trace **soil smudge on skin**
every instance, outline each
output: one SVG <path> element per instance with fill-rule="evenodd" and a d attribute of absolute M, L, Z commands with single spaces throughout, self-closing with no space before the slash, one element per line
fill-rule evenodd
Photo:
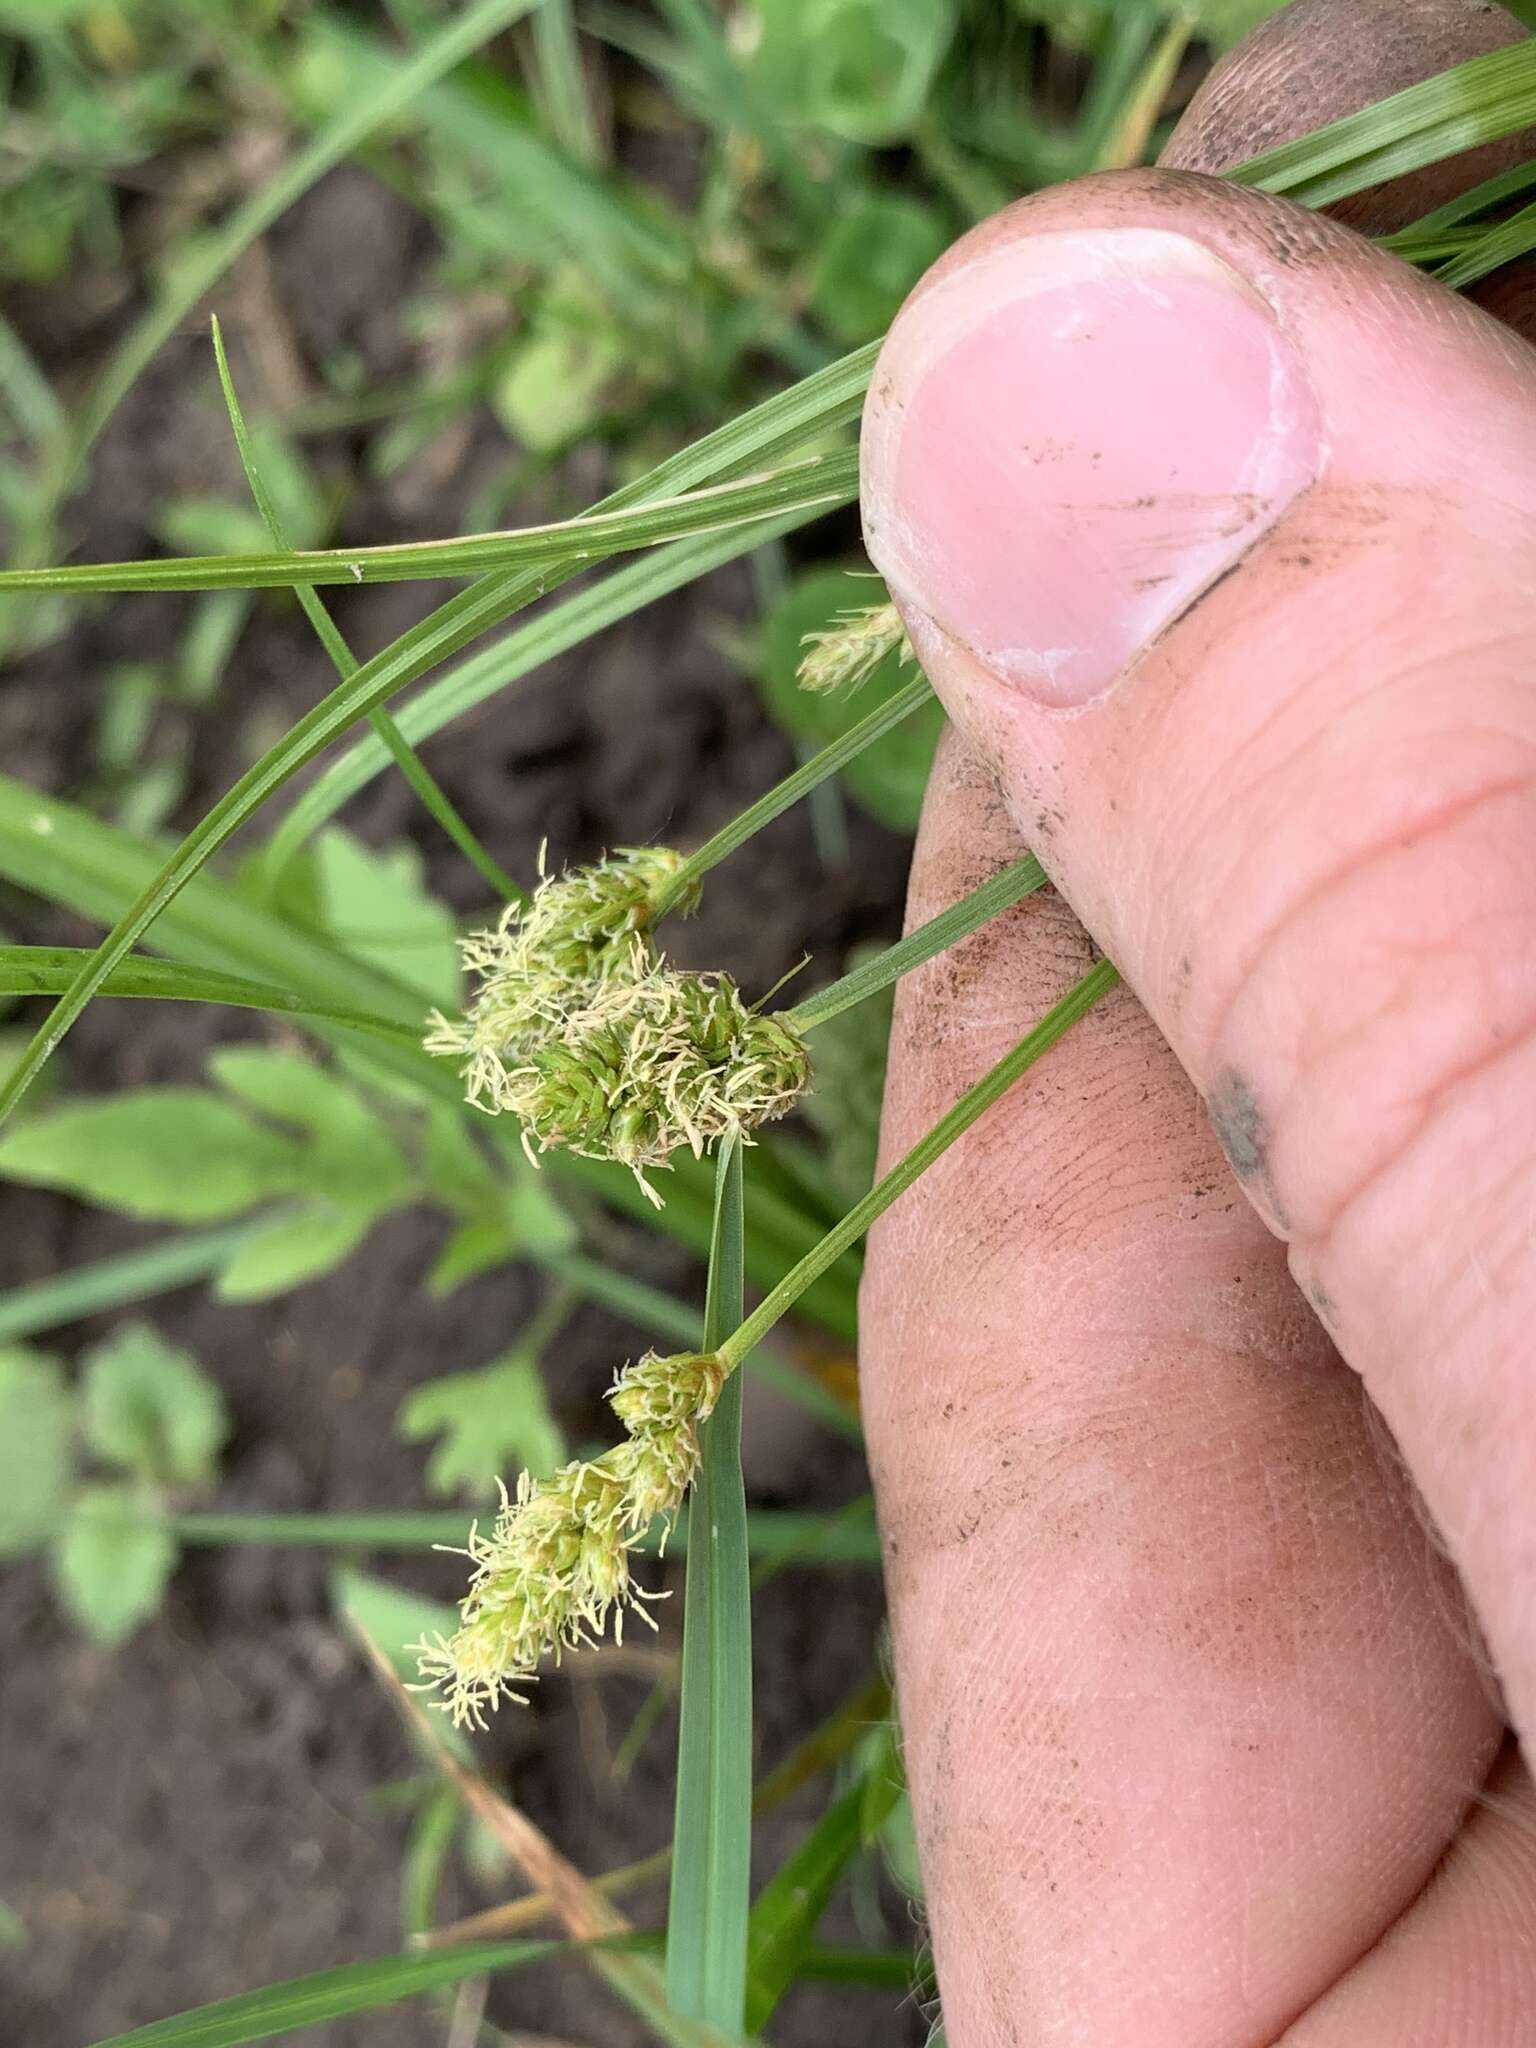
<path fill-rule="evenodd" d="M 1207 1107 L 1220 1144 L 1238 1180 L 1251 1192 L 1259 1192 L 1279 1229 L 1289 1228 L 1288 1217 L 1275 1189 L 1270 1158 L 1272 1135 L 1269 1121 L 1246 1074 L 1231 1067 L 1220 1075 L 1207 1095 Z"/>

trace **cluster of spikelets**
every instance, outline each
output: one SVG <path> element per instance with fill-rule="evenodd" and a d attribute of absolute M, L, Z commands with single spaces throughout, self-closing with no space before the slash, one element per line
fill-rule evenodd
<path fill-rule="evenodd" d="M 895 651 L 902 666 L 915 662 L 915 654 L 897 608 L 888 602 L 880 606 L 843 611 L 828 630 L 804 636 L 806 651 L 796 671 L 799 686 L 818 695 L 856 687 L 865 681 L 888 655 Z"/>
<path fill-rule="evenodd" d="M 456 1635 L 421 1646 L 420 1673 L 458 1725 L 486 1726 L 485 1715 L 504 1699 L 516 1700 L 544 1657 L 603 1641 L 611 1618 L 616 1642 L 628 1607 L 645 1615 L 644 1594 L 631 1577 L 631 1554 L 657 1516 L 669 1521 L 681 1505 L 698 1467 L 700 1425 L 712 1411 L 726 1376 L 726 1365 L 715 1353 L 687 1353 L 664 1358 L 650 1352 L 620 1375 L 609 1400 L 627 1433 L 624 1440 L 595 1460 L 571 1462 L 544 1482 L 521 1476 L 515 1498 L 506 1495 L 491 1533 L 470 1532 L 468 1552 L 475 1566 Z"/>
<path fill-rule="evenodd" d="M 660 1202 L 644 1175 L 685 1144 L 696 1156 L 727 1135 L 745 1139 L 753 1128 L 787 1113 L 807 1085 L 809 1066 L 804 1040 L 792 1023 L 751 1009 L 729 976 L 670 970 L 649 936 L 654 904 L 682 863 L 675 851 L 627 848 L 594 866 L 542 881 L 528 903 L 509 906 L 497 928 L 466 941 L 462 955 L 480 984 L 464 1018 L 433 1017 L 427 1050 L 461 1057 L 468 1100 L 487 1110 L 517 1117 L 529 1155 L 556 1147 L 628 1165 L 652 1200 Z"/>

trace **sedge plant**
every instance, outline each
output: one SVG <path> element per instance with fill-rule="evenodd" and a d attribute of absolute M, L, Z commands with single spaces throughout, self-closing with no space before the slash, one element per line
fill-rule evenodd
<path fill-rule="evenodd" d="M 615 1365 L 611 1442 L 542 1473 L 511 1474 L 492 1521 L 468 1534 L 469 1584 L 458 1613 L 424 1629 L 420 1681 L 471 1730 L 557 1660 L 649 1615 L 649 1556 L 673 1529 L 687 1544 L 681 1733 L 664 1966 L 641 1959 L 623 1981 L 657 2038 L 717 2048 L 761 2027 L 796 1970 L 810 1971 L 818 1907 L 855 1850 L 863 1781 L 828 1809 L 795 1862 L 751 1905 L 750 1558 L 763 1526 L 747 1516 L 740 1466 L 741 1374 L 793 1316 L 847 1336 L 852 1324 L 847 1258 L 874 1222 L 1115 984 L 1101 961 L 887 1173 L 846 1209 L 785 1204 L 795 1167 L 771 1133 L 816 1084 L 817 1032 L 1042 884 L 1026 855 L 918 931 L 797 1004 L 670 962 L 665 920 L 692 908 L 713 869 L 932 701 L 890 606 L 856 607 L 805 650 L 808 687 L 849 693 L 894 657 L 895 686 L 737 819 L 696 850 L 623 846 L 595 865 L 514 879 L 497 865 L 415 755 L 420 742 L 601 628 L 735 555 L 764 555 L 790 530 L 853 502 L 857 477 L 849 438 L 877 351 L 872 339 L 831 361 L 720 234 L 697 266 L 667 213 L 624 204 L 592 171 L 603 140 L 584 110 L 565 9 L 543 0 L 530 59 L 557 148 L 494 148 L 482 93 L 454 67 L 530 8 L 480 0 L 393 71 L 342 22 L 334 28 L 371 82 L 255 201 L 237 210 L 193 272 L 134 329 L 73 418 L 43 399 L 24 359 L 0 340 L 0 370 L 25 407 L 42 460 L 2 593 L 37 604 L 112 591 L 295 591 L 339 676 L 334 689 L 276 739 L 169 854 L 147 838 L 0 779 L 0 875 L 110 928 L 94 949 L 0 947 L 0 992 L 50 996 L 53 1006 L 0 1081 L 0 1124 L 17 1109 L 94 998 L 212 1001 L 272 1015 L 310 1035 L 383 1099 L 419 1110 L 459 1189 L 490 1183 L 481 1229 L 526 1159 L 554 1189 L 643 1216 L 708 1257 L 704 1316 L 652 1299 L 646 1313 L 675 1347 Z M 803 377 L 630 479 L 581 518 L 390 547 L 289 549 L 219 346 L 218 370 L 268 545 L 219 554 L 80 566 L 46 563 L 58 509 L 123 391 L 197 296 L 321 171 L 412 107 L 450 170 L 491 160 L 504 192 L 523 182 L 642 326 L 685 287 L 760 313 L 751 333 Z M 893 11 L 897 116 L 833 103 L 785 9 L 765 8 L 764 60 L 747 67 L 694 0 L 663 0 L 660 31 L 615 17 L 603 30 L 688 104 L 728 107 L 728 138 L 711 177 L 747 156 L 777 176 L 787 217 L 836 253 L 823 187 L 784 145 L 771 83 L 827 93 L 839 162 L 903 139 L 963 215 L 1002 196 L 981 107 L 964 150 L 922 114 L 945 74 L 946 44 L 920 7 Z M 339 806 L 392 763 L 504 909 L 463 943 L 468 1000 L 435 997 L 289 914 L 283 885 Z M 1242 167 L 1234 176 L 1314 205 L 1526 126 L 1536 105 L 1536 45 L 1486 57 Z M 505 1941 L 354 1966 L 210 2008 L 174 2039 L 251 2040 L 546 1956 L 546 1943 Z M 1077 129 L 1027 139 L 1040 176 L 1131 159 L 1144 145 L 1192 25 L 1183 11 L 1152 29 L 1080 8 L 1107 82 Z M 231 1257 L 229 1233 L 211 1232 L 0 1301 L 0 1328 L 22 1336 L 86 1308 L 134 1302 Z M 1534 211 L 1500 212 L 1536 184 L 1529 165 L 1393 238 L 1400 252 L 1461 284 L 1536 244 Z M 416 577 L 459 578 L 464 588 L 368 660 L 355 660 L 315 591 Z M 544 1217 L 501 1256 L 539 1256 L 561 1287 L 624 1292 Z M 216 866 L 233 836 L 334 747 L 238 883 Z M 539 344 L 502 396 L 522 408 L 557 343 L 570 278 L 541 279 Z M 824 334 L 862 335 L 831 261 L 809 287 Z M 470 178 L 441 176 L 429 204 L 458 193 L 467 237 L 496 233 Z M 181 1542 L 242 1540 L 227 1518 L 175 1511 Z M 281 72 L 226 22 L 229 52 L 275 92 Z M 378 1518 L 354 1517 L 335 1542 L 390 1540 Z M 272 1521 L 243 1540 L 327 1540 Z M 632 559 L 562 596 L 558 587 L 627 553 Z M 445 1526 L 417 1519 L 392 1540 L 416 1544 Z M 896 1780 L 885 1752 L 871 1767 L 882 1799 Z M 543 606 L 494 643 L 474 644 L 539 601 Z M 241 1083 L 255 1101 L 273 1076 L 252 1066 Z M 327 1114 L 357 1137 L 357 1119 L 333 1098 Z"/>

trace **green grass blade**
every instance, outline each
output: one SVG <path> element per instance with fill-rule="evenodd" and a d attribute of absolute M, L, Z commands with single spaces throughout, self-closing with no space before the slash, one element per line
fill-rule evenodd
<path fill-rule="evenodd" d="M 216 1273 L 246 1238 L 263 1226 L 259 1223 L 244 1222 L 218 1230 L 174 1236 L 140 1250 L 77 1267 L 48 1280 L 7 1290 L 0 1297 L 0 1345 L 21 1340 L 93 1314 L 150 1299 Z"/>
<path fill-rule="evenodd" d="M 321 1006 L 382 1016 L 415 1029 L 422 1023 L 423 997 L 375 967 L 351 958 L 327 941 L 250 902 L 235 886 L 213 874 L 202 874 L 178 897 L 156 929 L 156 947 L 189 963 L 300 992 Z M 164 861 L 164 848 L 0 774 L 0 878 L 100 923 L 111 925 L 151 882 Z"/>
<path fill-rule="evenodd" d="M 1481 215 L 1536 187 L 1536 159 L 1528 159 L 1462 193 L 1401 229 L 1380 238 L 1381 246 L 1402 254 L 1417 240 L 1477 219 Z"/>
<path fill-rule="evenodd" d="M 414 55 L 371 88 L 353 97 L 336 118 L 209 236 L 192 259 L 179 267 L 173 283 L 134 325 L 105 364 L 67 432 L 57 442 L 45 470 L 39 504 L 17 549 L 18 559 L 33 560 L 46 548 L 54 517 L 81 464 L 127 391 L 166 341 L 178 331 L 193 308 L 259 236 L 323 176 L 352 153 L 370 135 L 406 111 L 421 92 L 536 4 L 536 0 L 480 0 L 447 21 Z"/>
<path fill-rule="evenodd" d="M 520 900 L 523 892 L 482 847 L 453 804 L 403 738 L 388 710 L 378 705 L 368 715 L 370 725 L 411 790 L 455 846 L 503 901 Z M 274 547 L 288 549 L 279 511 L 265 484 L 229 366 L 218 317 L 212 320 L 212 337 L 218 377 L 240 460 L 256 507 Z M 299 585 L 294 594 L 343 683 L 356 674 L 358 664 L 341 633 L 311 586 Z"/>
<path fill-rule="evenodd" d="M 1322 207 L 1361 190 L 1519 131 L 1536 121 L 1536 41 L 1527 40 L 1478 57 L 1245 163 L 1227 174 L 1238 181 L 1283 194 L 1311 207 Z"/>
<path fill-rule="evenodd" d="M 881 954 L 793 1008 L 792 1019 L 801 1030 L 809 1030 L 865 1000 L 944 951 L 1045 884 L 1046 876 L 1033 854 L 1022 857 Z"/>
<path fill-rule="evenodd" d="M 731 535 L 676 545 L 668 560 L 633 565 L 594 591 L 583 592 L 566 607 L 525 627 L 527 651 L 504 642 L 507 670 L 498 676 L 503 648 L 491 648 L 425 692 L 401 713 L 400 727 L 410 740 L 419 740 L 523 674 L 540 660 L 550 659 L 633 608 L 680 585 L 715 563 L 702 560 L 693 572 L 681 552 L 686 545 L 719 546 L 721 561 L 755 544 L 756 536 Z M 650 479 L 651 487 L 681 489 L 718 469 L 722 438 L 741 428 L 774 431 L 768 413 L 782 407 L 783 435 L 771 449 L 759 444 L 753 451 L 759 461 L 783 452 L 811 434 L 843 423 L 856 413 L 880 344 L 874 343 L 813 376 L 674 460 L 678 465 L 697 455 L 700 467 Z M 1287 146 L 1287 152 L 1256 160 L 1232 175 L 1285 192 L 1325 162 L 1347 193 L 1368 185 L 1376 174 L 1368 161 L 1349 171 L 1333 166 L 1333 127 Z M 314 829 L 386 764 L 378 745 L 359 741 L 296 805 L 292 841 Z M 1429 161 L 1448 151 L 1444 136 L 1437 133 L 1423 145 Z M 1448 223 L 1467 217 L 1459 207 L 1442 211 Z M 1440 225 L 1438 213 L 1403 234 Z M 1478 206 L 1494 203 L 1500 195 L 1491 184 Z M 1511 172 L 1511 190 L 1524 189 L 1524 177 Z M 1434 111 L 1421 103 L 1414 124 Z"/>
<path fill-rule="evenodd" d="M 583 71 L 571 0 L 547 0 L 535 10 L 530 26 L 536 94 L 555 144 L 578 164 L 594 166 L 603 158 L 602 142 Z"/>
<path fill-rule="evenodd" d="M 361 548 L 238 553 L 0 571 L 0 590 L 45 591 L 70 594 L 313 587 L 498 574 L 529 567 L 584 568 L 609 556 L 788 512 L 808 514 L 846 504 L 856 496 L 858 465 L 854 450 L 811 457 L 763 476 L 708 486 L 665 500 L 507 532 Z"/>
<path fill-rule="evenodd" d="M 1461 290 L 1494 271 L 1527 256 L 1536 245 L 1536 205 L 1528 205 L 1510 219 L 1490 227 L 1461 252 L 1453 256 L 1436 274 L 1440 281 L 1452 289 Z"/>
<path fill-rule="evenodd" d="M 570 1948 L 568 1944 L 552 1941 L 471 1944 L 416 1954 L 385 1957 L 323 1971 L 205 2005 L 94 2044 L 92 2048 L 236 2048 L 388 2005 L 410 1996 L 479 1975 L 525 1966 Z"/>
<path fill-rule="evenodd" d="M 654 914 L 658 919 L 698 881 L 756 833 L 801 800 L 932 698 L 932 687 L 921 674 L 903 686 L 724 827 L 684 862 L 655 900 Z"/>
<path fill-rule="evenodd" d="M 899 1994 L 916 1992 L 925 1997 L 931 1994 L 920 1959 L 909 1950 L 868 1948 L 811 1943 L 802 1951 L 795 1973 L 796 1982 L 820 1982 L 892 1991 Z"/>
<path fill-rule="evenodd" d="M 753 77 L 738 61 L 717 14 L 697 0 L 658 0 L 658 7 L 690 54 L 702 89 L 701 109 L 719 128 L 734 128 L 754 138 L 786 190 L 803 210 L 814 218 L 826 215 L 829 193 L 807 170 L 781 110 L 766 99 Z"/>
<path fill-rule="evenodd" d="M 122 960 L 103 981 L 99 994 L 125 998 L 195 1001 L 263 1011 L 292 1019 L 361 1032 L 415 1051 L 420 1049 L 421 1028 L 365 1013 L 326 1008 L 301 995 L 209 969 L 137 956 Z M 0 946 L 0 995 L 56 994 L 70 987 L 92 955 L 88 948 Z"/>
<path fill-rule="evenodd" d="M 814 1932 L 841 1878 L 871 1829 L 889 1814 L 902 1790 L 898 1774 L 887 1770 L 872 1780 L 861 1777 L 830 1806 L 759 1894 L 751 1913 L 747 2027 L 754 2035 L 764 2026 L 806 1959 Z"/>
<path fill-rule="evenodd" d="M 167 1518 L 177 1539 L 193 1544 L 326 1549 L 364 1549 L 415 1554 L 434 1545 L 463 1546 L 472 1516 L 465 1510 L 393 1510 L 263 1514 L 253 1513 L 188 1512 Z M 871 1497 L 866 1496 L 834 1514 L 794 1510 L 753 1510 L 746 1515 L 746 1529 L 750 1555 L 760 1563 L 877 1567 L 881 1557 Z M 688 1555 L 692 1529 L 701 1525 L 685 1509 L 665 1542 L 669 1554 Z M 663 1542 L 659 1530 L 642 1539 L 641 1548 L 655 1553 Z"/>
<path fill-rule="evenodd" d="M 749 1548 L 740 1455 L 741 1377 L 731 1375 L 702 1434 L 702 1460 L 691 1503 L 690 1528 L 706 1537 L 688 1548 L 674 1854 L 667 1927 L 666 1986 L 669 2003 L 678 2014 L 739 2034 L 744 2004 L 751 1845 L 752 1719 Z M 727 1139 L 719 1151 L 716 1206 L 705 1319 L 705 1344 L 713 1348 L 738 1324 L 743 1311 L 743 1192 L 740 1143 Z"/>
<path fill-rule="evenodd" d="M 551 1273 L 614 1314 L 668 1342 L 689 1350 L 700 1347 L 704 1322 L 697 1309 L 656 1288 L 602 1262 L 575 1254 L 553 1254 L 544 1262 Z"/>

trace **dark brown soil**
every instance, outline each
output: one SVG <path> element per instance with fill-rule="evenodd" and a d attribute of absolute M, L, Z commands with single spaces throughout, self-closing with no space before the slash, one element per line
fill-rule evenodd
<path fill-rule="evenodd" d="M 376 1795 L 417 1768 L 389 1701 L 330 1618 L 327 1557 L 257 1547 L 189 1555 L 164 1615 L 115 1656 L 91 1651 L 56 1618 L 37 1566 L 0 1577 L 0 1897 L 27 1927 L 28 1945 L 0 1958 L 0 2038 L 36 2048 L 72 2048 L 202 2001 L 397 1947 L 403 1818 Z M 557 665 L 528 693 L 434 741 L 429 762 L 502 863 L 527 874 L 546 834 L 561 860 L 653 836 L 695 842 L 791 765 L 790 752 L 719 645 L 752 614 L 749 578 L 726 571 Z M 218 1505 L 255 1511 L 419 1506 L 422 1457 L 392 1433 L 399 1399 L 421 1379 L 485 1361 L 529 1311 L 531 1283 L 505 1271 L 432 1303 L 419 1287 L 441 1233 L 427 1214 L 393 1219 L 340 1273 L 269 1306 L 224 1308 L 192 1288 L 153 1304 L 155 1321 L 216 1369 L 237 1422 Z M 432 251 L 416 217 L 362 172 L 346 169 L 317 189 L 218 297 L 251 410 L 342 344 L 385 379 L 412 367 L 398 309 Z M 487 1749 L 513 1798 L 589 1873 L 647 1854 L 671 1833 L 670 1718 L 662 1720 L 622 1787 L 607 1769 L 655 1674 L 614 1653 L 541 1686 L 533 1709 L 504 1715 Z M 853 817 L 851 864 L 828 873 L 798 812 L 727 870 L 687 934 L 686 951 L 764 989 L 810 949 L 829 970 L 849 943 L 894 930 L 905 862 L 903 845 Z M 167 348 L 113 425 L 70 535 L 85 556 L 147 552 L 154 510 L 169 497 L 237 484 L 205 343 L 194 332 Z M 873 1577 L 800 1571 L 773 1579 L 756 1600 L 759 1762 L 770 1766 L 877 1663 L 881 1603 Z M 44 789 L 80 795 L 101 672 L 112 660 L 165 653 L 187 601 L 148 598 L 105 605 L 0 684 L 0 760 Z M 291 600 L 280 593 L 258 604 L 214 705 L 191 718 L 193 785 L 174 823 L 191 823 L 270 736 L 329 687 L 329 671 Z M 60 1058 L 70 1086 L 87 1092 L 197 1075 L 209 1044 L 242 1028 L 215 1010 L 102 1003 L 90 1010 Z M 512 457 L 486 416 L 425 451 L 402 476 L 353 491 L 342 530 L 357 542 L 462 529 L 468 502 Z M 0 1189 L 0 1285 L 33 1281 L 152 1235 L 59 1199 Z M 587 1970 L 568 1963 L 494 1985 L 488 2014 L 500 2025 L 592 2048 L 649 2040 Z M 841 1500 L 863 1484 L 857 1458 L 766 1407 L 752 1418 L 758 1497 L 798 1504 Z M 87 279 L 7 309 L 47 364 L 77 381 L 121 324 L 128 306 Z M 777 2043 L 919 2043 L 927 2023 L 889 1994 L 795 1993 L 773 2026 Z M 557 1406 L 577 1428 L 594 1425 L 596 1395 L 637 1334 L 585 1311 L 552 1355 Z M 386 778 L 353 807 L 347 822 L 374 841 L 411 835 L 456 908 L 478 904 L 482 886 L 423 821 L 401 783 Z M 319 2047 L 424 2048 L 447 2039 L 447 2009 L 420 2002 L 304 2034 Z M 337 595 L 337 620 L 366 654 L 445 594 L 409 584 Z M 83 937 L 69 920 L 6 893 L 0 921 L 17 938 Z M 424 1590 L 450 1597 L 460 1574 L 451 1559 L 379 1563 Z M 515 1877 L 486 1890 L 457 1871 L 442 1911 L 468 1912 L 518 1889 Z M 686 1288 L 688 1269 L 647 1238 L 630 1247 L 636 1269 Z M 781 1858 L 809 1808 L 761 1828 L 764 1871 Z M 560 480 L 573 502 L 603 487 L 601 461 L 583 457 Z M 341 437 L 318 451 L 331 473 L 349 473 L 359 449 Z M 87 1323 L 47 1340 L 70 1353 L 101 1330 Z M 883 1898 L 888 1940 L 904 1938 L 906 1907 Z M 844 1910 L 831 1935 L 882 1938 Z M 680 1603 L 663 1608 L 661 1646 L 675 1646 Z"/>

